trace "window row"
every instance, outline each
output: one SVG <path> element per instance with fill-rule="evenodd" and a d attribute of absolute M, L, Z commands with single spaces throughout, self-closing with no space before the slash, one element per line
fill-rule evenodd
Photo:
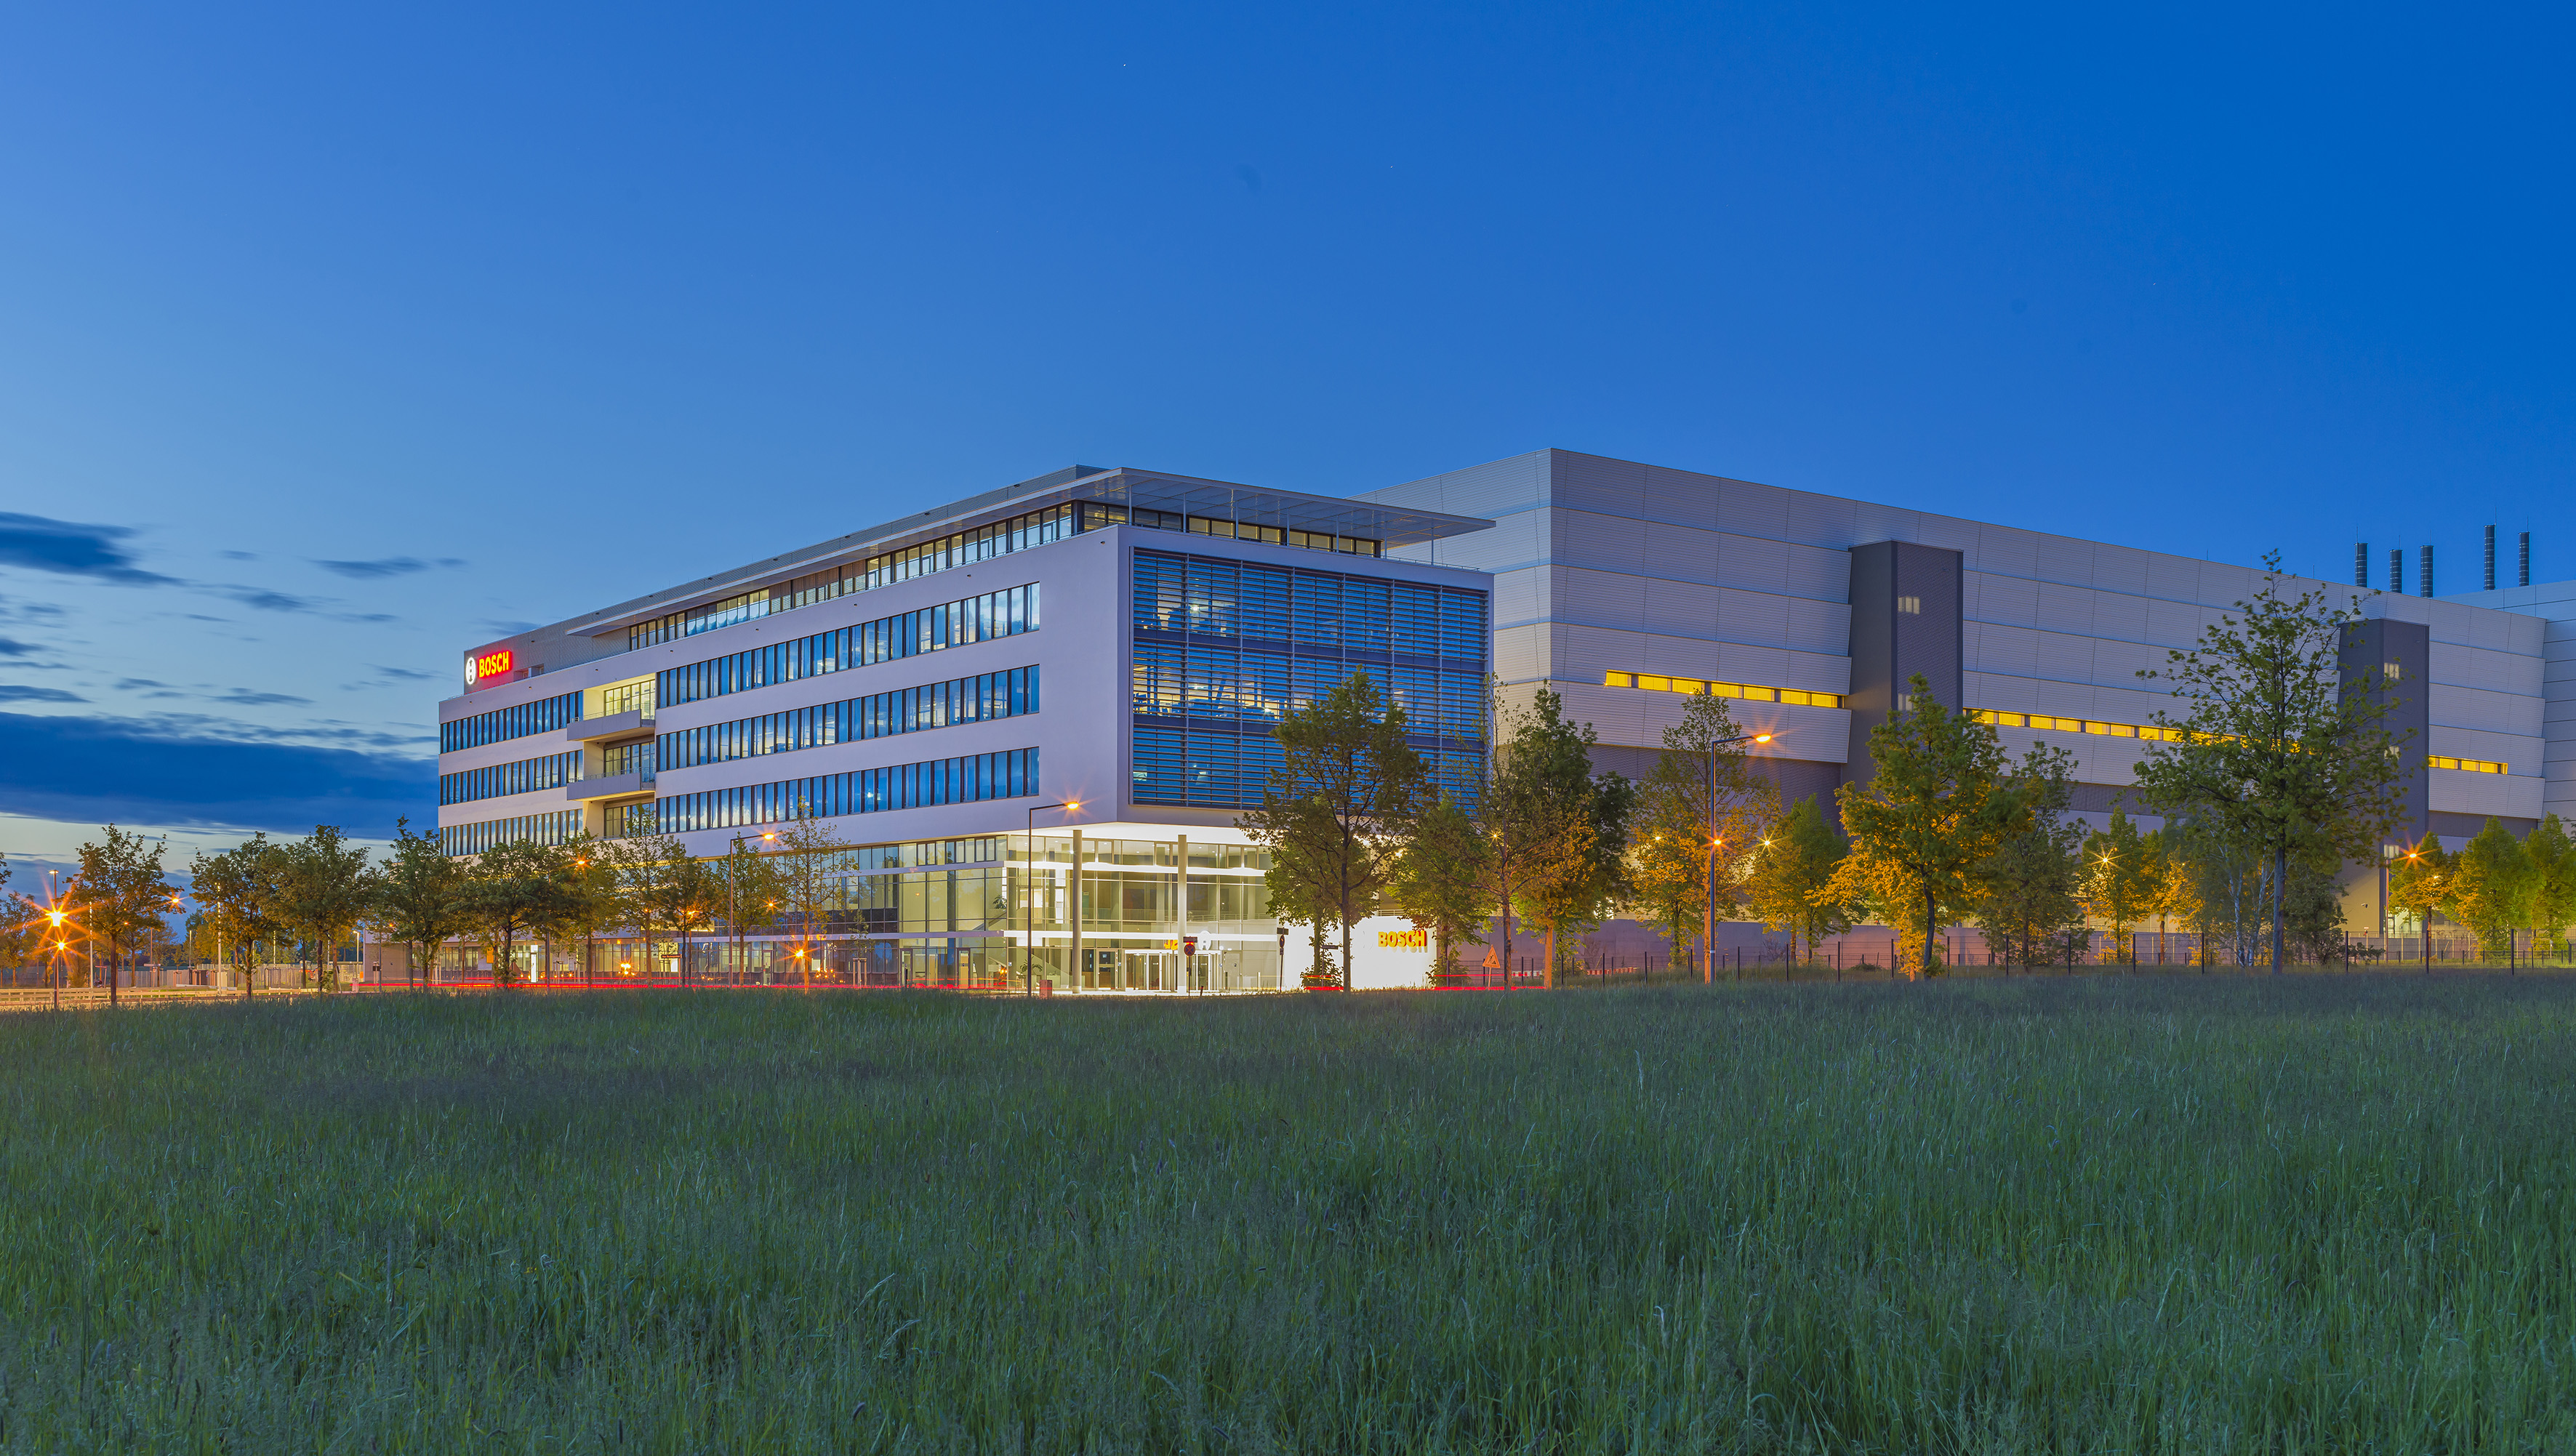
<path fill-rule="evenodd" d="M 582 719 L 582 693 L 577 691 L 560 696 L 495 710 L 440 724 L 439 752 L 447 753 L 536 734 L 556 731 Z"/>
<path fill-rule="evenodd" d="M 1489 646 L 1486 595 L 1482 592 L 1141 550 L 1135 554 L 1133 624 L 1143 629 L 1260 639 L 1332 651 L 1394 653 L 1446 657 L 1483 666 Z"/>
<path fill-rule="evenodd" d="M 1297 658 L 1274 653 L 1209 649 L 1199 645 L 1141 640 L 1134 644 L 1131 671 L 1131 711 L 1139 716 L 1278 721 L 1288 712 L 1308 707 L 1357 673 L 1370 678 L 1381 696 L 1404 713 L 1410 733 L 1481 741 L 1484 735 L 1486 681 L 1481 673 Z"/>
<path fill-rule="evenodd" d="M 1039 669 L 1032 666 L 924 685 L 663 734 L 657 740 L 656 762 L 663 771 L 965 723 L 1019 716 L 1039 710 Z"/>
<path fill-rule="evenodd" d="M 978 562 L 1063 539 L 1075 533 L 1072 506 L 1054 506 L 799 577 L 783 584 L 684 610 L 629 628 L 629 651 Z"/>
<path fill-rule="evenodd" d="M 1971 709 L 1968 716 L 1994 726 L 2024 727 L 2043 730 L 2145 740 L 2184 741 L 2189 737 L 2187 730 L 2046 715 Z M 2508 774 L 2508 763 L 2434 755 L 2426 758 L 2426 767 L 2494 774 Z"/>
<path fill-rule="evenodd" d="M 656 701 L 666 707 L 1033 631 L 1040 626 L 1040 588 L 1032 583 L 664 670 L 657 677 Z"/>
<path fill-rule="evenodd" d="M 1133 726 L 1130 797 L 1135 803 L 1242 809 L 1259 806 L 1272 774 L 1285 768 L 1284 748 L 1275 738 L 1214 729 L 1202 730 L 1139 719 Z M 1485 760 L 1480 749 L 1417 745 L 1436 787 L 1471 807 L 1480 802 Z"/>
<path fill-rule="evenodd" d="M 581 831 L 582 811 L 576 808 L 459 825 L 442 826 L 437 832 L 441 852 L 451 857 L 482 854 L 508 843 L 524 840 L 541 845 L 559 845 L 574 839 Z"/>
<path fill-rule="evenodd" d="M 658 829 L 667 834 L 1028 796 L 1039 793 L 1039 750 L 1034 747 L 666 797 L 657 802 Z"/>
<path fill-rule="evenodd" d="M 1846 706 L 1844 695 L 1764 686 L 1758 686 L 1649 674 L 1608 672 L 1603 680 L 1607 686 L 1698 695 L 1703 694 L 1749 701 L 1765 701 L 1838 708 Z"/>
<path fill-rule="evenodd" d="M 1211 517 L 1100 503 L 1085 503 L 1081 508 L 1081 530 L 1087 531 L 1110 525 L 1124 524 L 1264 543 L 1374 557 L 1383 553 L 1381 540 L 1294 529 Z"/>
<path fill-rule="evenodd" d="M 438 804 L 447 805 L 562 787 L 582 779 L 582 750 L 576 749 L 567 752 L 439 775 Z"/>

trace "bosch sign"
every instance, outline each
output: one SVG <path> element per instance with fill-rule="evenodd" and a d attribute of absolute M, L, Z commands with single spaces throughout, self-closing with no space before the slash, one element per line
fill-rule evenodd
<path fill-rule="evenodd" d="M 466 684 L 470 688 L 484 681 L 505 678 L 513 669 L 514 653 L 507 648 L 468 656 L 465 669 Z"/>

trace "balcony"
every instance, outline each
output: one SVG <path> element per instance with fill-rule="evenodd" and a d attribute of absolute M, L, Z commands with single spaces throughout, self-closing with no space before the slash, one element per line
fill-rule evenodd
<path fill-rule="evenodd" d="M 566 786 L 565 797 L 572 802 L 615 798 L 653 792 L 653 774 L 639 770 L 577 781 Z"/>
<path fill-rule="evenodd" d="M 640 708 L 601 717 L 581 720 L 567 726 L 564 731 L 570 740 L 580 742 L 607 742 L 640 737 L 649 737 L 654 731 L 654 719 L 650 710 Z"/>

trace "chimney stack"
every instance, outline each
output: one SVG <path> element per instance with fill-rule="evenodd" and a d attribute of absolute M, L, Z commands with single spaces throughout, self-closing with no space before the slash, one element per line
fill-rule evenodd
<path fill-rule="evenodd" d="M 2493 591 L 2496 587 L 2496 527 L 2491 524 L 2485 527 L 2484 544 L 2483 591 Z"/>
<path fill-rule="evenodd" d="M 2428 598 L 2434 596 L 2434 546 L 2426 545 L 2421 548 L 2421 559 L 2419 573 L 2419 595 Z"/>
<path fill-rule="evenodd" d="M 2392 593 L 2403 594 L 2405 590 L 2404 552 L 2402 548 L 2392 548 L 2389 557 L 2389 575 L 2388 588 Z"/>
<path fill-rule="evenodd" d="M 2366 542 L 2356 544 L 2354 579 L 2355 587 L 2368 588 L 2368 546 Z"/>

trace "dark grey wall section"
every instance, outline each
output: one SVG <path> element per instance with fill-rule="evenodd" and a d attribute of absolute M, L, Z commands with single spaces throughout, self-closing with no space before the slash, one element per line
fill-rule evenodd
<path fill-rule="evenodd" d="M 2429 816 L 2429 828 L 2432 833 L 2447 837 L 2472 837 L 2483 830 L 2488 816 L 2446 811 L 2434 811 Z M 2526 836 L 2538 827 L 2538 819 L 2514 816 L 2496 816 L 2505 830 L 2517 836 Z"/>
<path fill-rule="evenodd" d="M 2406 822 L 2399 834 L 2410 843 L 2435 830 L 2429 808 L 2429 783 L 2423 760 L 2429 749 L 2429 629 L 2428 625 L 2375 618 L 2349 626 L 2339 651 L 2338 670 L 2346 684 L 2360 684 L 2367 674 L 2384 672 L 2386 664 L 2396 663 L 2396 681 L 2382 682 L 2374 695 L 2390 705 L 2382 724 L 2395 740 L 2409 773 L 2405 789 Z"/>
<path fill-rule="evenodd" d="M 1924 675 L 1937 699 L 1954 710 L 1962 706 L 1963 622 L 1963 556 L 1959 551 L 1907 542 L 1883 541 L 1851 548 L 1849 657 L 1851 661 L 1849 761 L 1841 777 L 1865 783 L 1875 772 L 1867 747 L 1870 731 L 1886 720 L 1913 674 Z"/>

